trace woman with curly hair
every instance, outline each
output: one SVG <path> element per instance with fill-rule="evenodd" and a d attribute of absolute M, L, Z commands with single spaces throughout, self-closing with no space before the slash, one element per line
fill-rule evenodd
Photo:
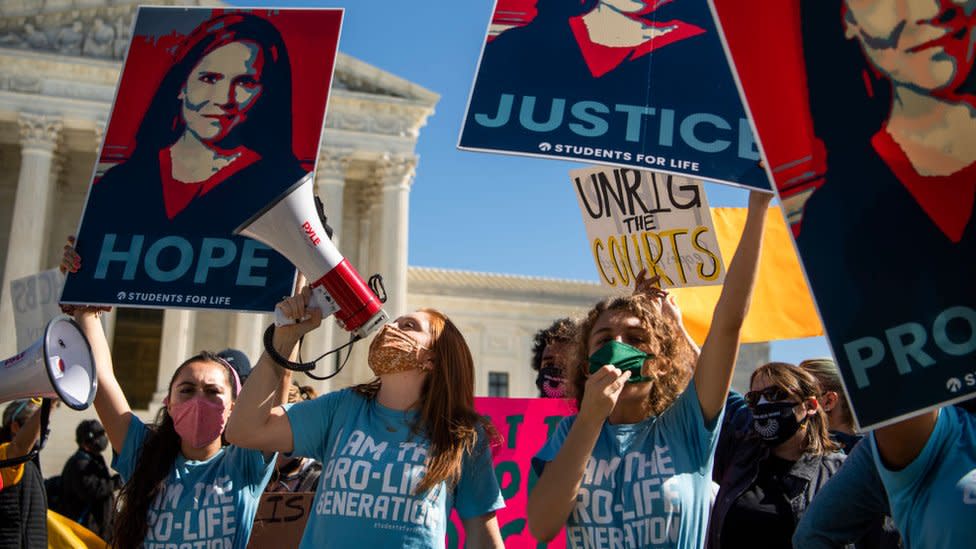
<path fill-rule="evenodd" d="M 319 460 L 324 466 L 301 544 L 302 548 L 389 547 L 444 547 L 448 519 L 453 508 L 457 510 L 464 527 L 467 547 L 503 548 L 495 511 L 505 505 L 494 473 L 489 443 L 495 432 L 474 409 L 474 363 L 463 335 L 443 313 L 432 309 L 422 309 L 402 316 L 381 328 L 369 346 L 368 365 L 377 377 L 371 382 L 328 393 L 316 399 L 278 408 L 270 398 L 284 371 L 277 363 L 280 359 L 266 350 L 248 380 L 228 425 L 227 438 L 238 445 L 266 451 L 279 451 Z M 300 323 L 275 328 L 270 343 L 281 357 L 294 351 L 301 336 L 320 325 L 321 310 L 309 309 L 310 318 Z M 284 301 L 280 311 L 288 318 L 304 319 L 310 292 Z"/>
<path fill-rule="evenodd" d="M 529 497 L 528 516 L 530 531 L 539 540 L 551 540 L 565 524 L 569 547 L 625 546 L 630 547 L 701 547 L 704 542 L 711 491 L 711 469 L 718 432 L 738 349 L 741 330 L 750 301 L 757 271 L 764 223 L 770 195 L 752 192 L 743 235 L 728 271 L 707 338 L 696 361 L 677 318 L 666 310 L 670 305 L 661 292 L 606 299 L 591 310 L 580 328 L 574 384 L 579 413 L 564 420 L 533 461 L 542 474 Z"/>

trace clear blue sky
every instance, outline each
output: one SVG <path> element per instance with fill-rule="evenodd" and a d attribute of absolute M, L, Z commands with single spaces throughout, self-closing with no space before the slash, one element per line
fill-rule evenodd
<path fill-rule="evenodd" d="M 420 158 L 411 194 L 410 211 L 409 265 L 597 281 L 597 274 L 587 246 L 581 214 L 566 172 L 582 165 L 568 162 L 459 151 L 455 146 L 493 4 L 493 0 L 429 0 L 418 2 L 399 0 L 349 0 L 342 2 L 320 0 L 236 1 L 231 3 L 249 6 L 304 6 L 345 7 L 340 51 L 414 82 L 441 95 L 435 114 L 421 131 L 417 149 Z M 795 362 L 813 356 L 829 356 L 829 350 L 823 337 L 773 343 L 773 359 Z M 707 184 L 708 198 L 712 206 L 746 206 L 747 191 L 726 186 Z"/>

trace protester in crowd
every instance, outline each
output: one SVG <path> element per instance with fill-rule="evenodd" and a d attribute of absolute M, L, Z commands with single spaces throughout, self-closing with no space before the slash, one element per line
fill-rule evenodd
<path fill-rule="evenodd" d="M 315 492 L 317 488 L 322 469 L 321 463 L 313 459 L 291 455 L 279 454 L 272 477 L 266 488 L 265 492 Z M 289 404 L 312 400 L 318 397 L 318 393 L 311 386 L 303 386 L 293 383 L 289 390 L 288 400 Z"/>
<path fill-rule="evenodd" d="M 94 402 L 96 411 L 116 456 L 112 464 L 126 482 L 120 494 L 120 510 L 115 520 L 114 541 L 117 547 L 166 546 L 190 541 L 244 549 L 249 538 L 259 498 L 270 478 L 274 462 L 273 455 L 224 444 L 222 432 L 241 388 L 235 369 L 215 353 L 204 351 L 187 359 L 177 367 L 168 385 L 167 395 L 154 423 L 146 426 L 133 412 L 115 376 L 110 349 L 99 318 L 99 307 L 61 306 L 66 313 L 72 314 L 88 340 L 97 367 L 98 389 Z M 269 392 L 269 402 L 284 403 L 291 380 L 290 372 L 279 377 L 280 385 Z M 83 268 L 82 260 L 68 242 L 61 266 L 62 270 L 76 271 Z"/>
<path fill-rule="evenodd" d="M 845 456 L 829 435 L 826 415 L 818 399 L 822 391 L 815 377 L 794 365 L 774 362 L 761 366 L 752 374 L 746 400 L 753 415 L 751 432 L 730 432 L 721 434 L 712 476 L 720 487 L 711 515 L 707 545 L 708 549 L 748 547 L 756 541 L 756 532 L 763 531 L 762 547 L 791 549 L 793 533 L 799 520 L 817 493 L 842 465 Z"/>
<path fill-rule="evenodd" d="M 362 547 L 443 547 L 450 509 L 458 510 L 469 547 L 503 547 L 495 511 L 504 505 L 493 467 L 489 441 L 495 431 L 474 409 L 474 369 L 472 356 L 463 336 L 444 314 L 430 308 L 409 313 L 382 327 L 369 346 L 368 363 L 377 378 L 368 383 L 333 392 L 316 399 L 278 408 L 268 398 L 283 373 L 281 356 L 291 354 L 301 337 L 321 323 L 321 311 L 312 308 L 306 321 L 273 329 L 273 337 L 250 377 L 228 425 L 228 439 L 243 446 L 319 459 L 325 466 L 302 540 L 302 548 Z M 300 296 L 287 300 L 279 307 L 287 318 L 303 319 L 310 294 L 307 288 Z"/>
<path fill-rule="evenodd" d="M 555 321 L 547 328 L 541 330 L 536 333 L 533 340 L 532 359 L 532 369 L 537 372 L 536 383 L 541 398 L 564 398 L 568 396 L 567 372 L 571 370 L 567 364 L 578 326 L 576 320 L 569 318 L 560 318 Z"/>
<path fill-rule="evenodd" d="M 799 367 L 814 376 L 817 380 L 821 389 L 821 393 L 818 397 L 818 402 L 826 414 L 828 427 L 831 436 L 841 447 L 845 454 L 849 454 L 855 445 L 862 437 L 855 432 L 853 415 L 848 401 L 845 394 L 839 370 L 835 362 L 829 358 L 806 359 L 800 363 Z"/>
<path fill-rule="evenodd" d="M 33 460 L 0 468 L 2 487 L 0 491 L 0 547 L 36 549 L 47 547 L 46 502 L 42 475 Z M 19 400 L 9 403 L 4 410 L 0 430 L 0 461 L 11 460 L 28 455 L 40 439 L 41 425 L 41 410 L 40 399 L 32 400 Z"/>
<path fill-rule="evenodd" d="M 108 447 L 108 438 L 103 427 L 96 419 L 80 421 L 76 429 L 76 442 L 79 448 L 66 462 L 61 474 L 59 505 L 56 511 L 84 526 L 106 541 L 111 541 L 114 524 L 115 506 L 115 491 L 121 487 L 120 475 L 111 473 L 101 453 Z"/>
<path fill-rule="evenodd" d="M 580 327 L 573 385 L 580 414 L 564 419 L 533 462 L 541 476 L 529 496 L 528 523 L 534 538 L 550 541 L 564 526 L 570 547 L 599 547 L 608 539 L 623 546 L 702 547 L 711 493 L 711 464 L 739 344 L 739 338 L 755 282 L 763 230 L 770 194 L 751 193 L 748 216 L 736 254 L 730 265 L 709 332 L 696 364 L 679 326 L 662 312 L 664 297 L 641 294 L 604 300 L 591 310 Z M 693 381 L 684 385 L 694 370 Z"/>
<path fill-rule="evenodd" d="M 947 406 L 874 430 L 865 442 L 870 443 L 876 467 L 889 498 L 892 517 L 908 547 L 945 549 L 971 546 L 976 536 L 976 433 L 976 415 L 969 409 L 959 406 Z"/>
<path fill-rule="evenodd" d="M 245 353 L 237 349 L 227 348 L 217 353 L 218 356 L 223 359 L 234 368 L 242 384 L 246 382 L 247 376 L 251 373 L 252 366 L 250 361 Z"/>

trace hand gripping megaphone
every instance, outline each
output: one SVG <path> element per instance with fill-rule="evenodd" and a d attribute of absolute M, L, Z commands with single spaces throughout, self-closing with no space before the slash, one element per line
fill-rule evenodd
<path fill-rule="evenodd" d="M 93 401 L 97 388 L 96 369 L 90 346 L 82 331 L 74 321 L 66 317 L 58 317 L 48 322 L 43 336 L 25 350 L 12 357 L 0 362 L 0 402 L 32 397 L 56 398 L 72 409 L 85 410 Z"/>
<path fill-rule="evenodd" d="M 279 252 L 296 266 L 311 283 L 314 304 L 322 310 L 324 316 L 334 313 L 338 324 L 358 338 L 364 337 L 390 318 L 382 308 L 382 302 L 363 280 L 353 266 L 342 255 L 328 237 L 316 210 L 312 188 L 314 174 L 308 173 L 293 189 L 247 221 L 235 232 L 262 242 Z M 287 322 L 277 311 L 276 324 L 282 325 Z"/>

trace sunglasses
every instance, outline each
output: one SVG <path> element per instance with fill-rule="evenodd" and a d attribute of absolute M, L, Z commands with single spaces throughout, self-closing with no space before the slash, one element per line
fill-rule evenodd
<path fill-rule="evenodd" d="M 745 394 L 745 399 L 748 406 L 752 408 L 758 405 L 762 398 L 769 402 L 777 402 L 789 399 L 790 395 L 784 390 L 776 386 L 772 386 L 758 391 L 750 391 Z"/>

